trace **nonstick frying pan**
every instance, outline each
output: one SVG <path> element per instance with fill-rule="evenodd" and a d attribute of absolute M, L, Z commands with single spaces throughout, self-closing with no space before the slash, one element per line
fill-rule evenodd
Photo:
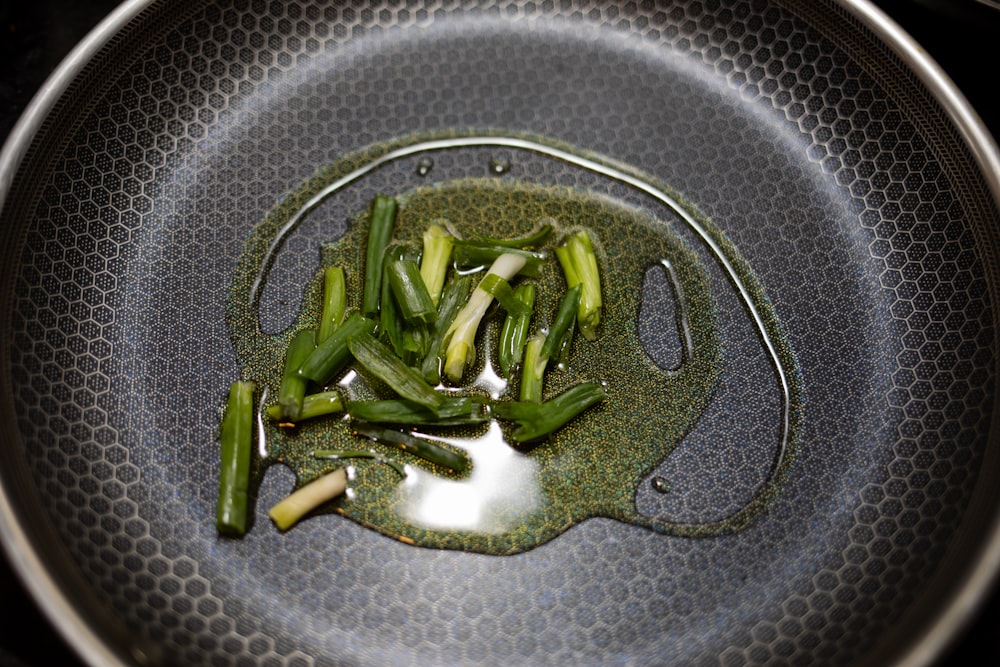
<path fill-rule="evenodd" d="M 91 663 L 534 664 L 921 664 L 934 656 L 993 577 L 997 559 L 993 300 L 998 188 L 996 150 L 947 85 L 864 4 L 764 3 L 269 4 L 127 3 L 69 62 L 15 132 L 2 162 L 4 261 L 3 537 L 10 555 L 45 609 Z M 649 176 L 680 193 L 731 241 L 752 269 L 793 353 L 803 396 L 796 457 L 767 512 L 734 534 L 701 538 L 667 536 L 605 518 L 587 519 L 546 544 L 510 557 L 406 546 L 336 515 L 317 516 L 283 536 L 269 526 L 263 511 L 292 486 L 291 474 L 274 467 L 261 485 L 253 528 L 243 540 L 219 539 L 212 522 L 218 456 L 215 433 L 223 390 L 238 372 L 223 314 L 235 264 L 253 227 L 318 169 L 380 142 L 457 130 L 477 135 L 536 137 Z M 667 497 L 638 487 L 635 503 L 648 515 L 710 520 L 756 487 L 774 452 L 773 412 L 737 413 L 733 406 L 773 404 L 774 370 L 754 363 L 761 345 L 722 280 L 718 292 L 729 375 L 693 436 L 657 469 L 675 482 Z M 286 240 L 261 302 L 263 325 L 278 330 L 294 314 L 319 244 L 357 203 L 335 199 L 338 210 L 311 217 Z M 642 208 L 634 193 L 560 162 L 507 145 L 505 178 L 572 183 Z M 499 155 L 492 145 L 484 150 L 435 152 L 431 180 L 479 174 Z M 399 162 L 359 183 L 358 202 L 379 187 L 413 188 L 413 164 Z M 666 293 L 651 287 L 643 296 L 652 304 Z"/>

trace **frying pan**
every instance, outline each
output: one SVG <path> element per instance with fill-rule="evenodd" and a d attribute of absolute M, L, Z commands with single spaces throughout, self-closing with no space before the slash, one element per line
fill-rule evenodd
<path fill-rule="evenodd" d="M 74 54 L 12 134 L 0 165 L 4 246 L 2 536 L 10 557 L 40 603 L 85 659 L 94 664 L 495 664 L 927 664 L 955 632 L 993 579 L 998 560 L 994 294 L 1000 169 L 995 147 L 952 88 L 875 10 L 865 3 L 355 3 L 126 3 Z M 252 529 L 241 541 L 218 538 L 213 525 L 219 405 L 225 388 L 239 371 L 222 312 L 243 244 L 259 221 L 321 168 L 378 143 L 457 130 L 478 136 L 533 136 L 641 174 L 680 193 L 736 246 L 767 298 L 794 358 L 803 396 L 796 457 L 767 511 L 733 534 L 698 538 L 667 536 L 599 516 L 583 521 L 547 543 L 508 557 L 400 544 L 342 517 L 321 514 L 284 535 L 270 527 L 263 512 L 293 485 L 291 473 L 275 466 L 260 485 Z M 652 473 L 669 473 L 675 489 L 664 497 L 639 486 L 635 502 L 647 515 L 711 519 L 739 493 L 753 490 L 773 453 L 773 413 L 741 419 L 732 406 L 773 402 L 774 371 L 752 363 L 760 343 L 721 281 L 718 295 L 728 356 L 726 381 L 697 431 Z M 269 275 L 260 313 L 263 325 L 279 330 L 297 310 L 303 277 L 316 268 L 316 248 L 358 203 L 333 198 L 327 219 L 311 215 L 287 240 Z M 507 147 L 508 178 L 575 183 L 640 208 L 650 206 L 618 183 L 599 182 L 563 162 Z M 432 181 L 474 174 L 497 155 L 488 151 L 436 153 Z M 398 163 L 359 183 L 358 201 L 376 188 L 413 188 L 413 164 Z"/>

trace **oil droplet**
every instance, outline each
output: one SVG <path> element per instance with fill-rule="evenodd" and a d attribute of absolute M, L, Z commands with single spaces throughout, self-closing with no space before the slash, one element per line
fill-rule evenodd
<path fill-rule="evenodd" d="M 493 157 L 490 161 L 489 166 L 490 173 L 497 175 L 505 174 L 509 171 L 511 164 L 509 159 L 503 155 Z"/>
<path fill-rule="evenodd" d="M 432 159 L 428 158 L 422 158 L 417 165 L 416 171 L 417 175 L 421 176 L 425 176 L 434 168 L 434 163 Z"/>
<path fill-rule="evenodd" d="M 651 481 L 651 485 L 654 490 L 660 493 L 665 494 L 669 493 L 671 489 L 671 484 L 667 479 L 661 476 L 654 476 Z"/>

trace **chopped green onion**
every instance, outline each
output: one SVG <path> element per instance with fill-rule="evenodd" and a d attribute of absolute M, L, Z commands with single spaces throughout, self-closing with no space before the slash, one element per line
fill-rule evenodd
<path fill-rule="evenodd" d="M 269 516 L 279 530 L 285 531 L 292 527 L 304 516 L 322 504 L 344 493 L 347 487 L 347 471 L 343 468 L 339 468 L 316 479 L 303 486 L 272 507 L 269 511 Z"/>
<path fill-rule="evenodd" d="M 589 340 L 596 338 L 596 330 L 601 318 L 602 299 L 600 277 L 595 253 L 589 233 L 585 230 L 580 230 L 572 235 L 561 245 L 555 251 L 565 274 L 567 286 L 583 285 L 577 318 L 577 324 L 582 335 Z"/>
<path fill-rule="evenodd" d="M 381 339 L 387 341 L 397 355 L 402 358 L 405 354 L 404 332 L 406 328 L 404 321 L 390 287 L 388 276 L 385 275 L 382 283 L 378 330 Z M 388 270 L 387 265 L 384 269 L 386 275 Z"/>
<path fill-rule="evenodd" d="M 504 239 L 487 237 L 479 234 L 474 234 L 477 242 L 484 245 L 501 246 L 511 248 L 521 248 L 536 247 L 542 243 L 551 234 L 553 227 L 552 223 L 545 222 L 535 231 L 525 236 L 511 239 Z M 549 217 L 543 220 L 551 220 Z"/>
<path fill-rule="evenodd" d="M 347 401 L 346 412 L 354 419 L 383 424 L 452 426 L 483 423 L 489 418 L 481 403 L 468 397 L 447 397 L 442 397 L 442 402 L 436 412 L 416 402 L 404 399 L 367 400 L 361 401 Z"/>
<path fill-rule="evenodd" d="M 527 442 L 536 440 L 549 434 L 561 427 L 588 408 L 606 399 L 606 392 L 603 386 L 597 383 L 583 383 L 570 388 L 551 399 L 542 403 L 527 401 L 497 402 L 493 407 L 494 414 L 500 418 L 514 420 L 520 427 L 510 435 L 515 442 Z"/>
<path fill-rule="evenodd" d="M 342 322 L 346 308 L 346 283 L 344 270 L 340 267 L 327 267 L 324 271 L 324 297 L 319 330 L 316 343 L 320 343 L 331 335 Z"/>
<path fill-rule="evenodd" d="M 315 348 L 316 334 L 315 330 L 307 329 L 299 332 L 293 337 L 287 349 L 284 369 L 278 395 L 278 404 L 281 409 L 282 418 L 295 422 L 299 417 L 308 382 L 306 378 L 299 374 L 300 366 Z"/>
<path fill-rule="evenodd" d="M 491 273 L 484 277 L 479 286 L 479 288 L 487 292 L 496 299 L 508 314 L 524 314 L 528 309 L 522 302 L 515 297 L 514 292 L 508 281 L 494 273 Z"/>
<path fill-rule="evenodd" d="M 344 368 L 350 360 L 351 354 L 348 344 L 348 339 L 353 336 L 369 333 L 375 330 L 375 322 L 357 313 L 352 313 L 334 333 L 315 348 L 300 366 L 299 372 L 302 376 L 323 386 L 332 379 L 334 375 Z"/>
<path fill-rule="evenodd" d="M 430 225 L 423 235 L 423 251 L 420 266 L 420 273 L 434 306 L 438 306 L 444 285 L 451 257 L 454 238 L 443 226 L 444 221 L 440 220 Z"/>
<path fill-rule="evenodd" d="M 469 469 L 470 463 L 468 457 L 438 444 L 410 433 L 365 423 L 355 424 L 355 433 L 375 441 L 384 443 L 415 455 L 426 460 L 459 473 L 464 472 Z"/>
<path fill-rule="evenodd" d="M 417 371 L 408 366 L 382 343 L 369 334 L 360 334 L 349 338 L 348 345 L 351 353 L 362 366 L 393 389 L 400 397 L 414 401 L 436 412 L 442 404 L 443 397 L 430 386 Z"/>
<path fill-rule="evenodd" d="M 547 360 L 559 356 L 564 346 L 570 345 L 572 337 L 582 291 L 582 284 L 577 284 L 570 288 L 564 295 L 540 352 L 540 357 Z"/>
<path fill-rule="evenodd" d="M 383 458 L 374 452 L 365 450 L 317 450 L 313 452 L 314 459 L 337 460 L 349 458 L 367 458 L 374 459 L 391 467 L 404 478 L 408 475 L 403 466 L 397 462 L 388 460 Z"/>
<path fill-rule="evenodd" d="M 534 283 L 525 283 L 514 289 L 514 298 L 524 307 L 516 313 L 509 310 L 500 334 L 498 360 L 503 376 L 509 378 L 513 369 L 521 362 L 523 355 L 534 304 L 537 289 Z"/>
<path fill-rule="evenodd" d="M 472 281 L 468 276 L 459 276 L 448 283 L 443 292 L 438 308 L 438 318 L 435 323 L 428 349 L 422 364 L 421 371 L 426 381 L 432 385 L 436 385 L 441 381 L 440 372 L 442 347 L 446 334 L 458 313 L 468 299 Z"/>
<path fill-rule="evenodd" d="M 382 280 L 385 251 L 392 235 L 398 204 L 394 198 L 378 194 L 372 202 L 369 220 L 369 227 L 367 240 L 365 274 L 362 314 L 370 318 L 378 314 Z"/>
<path fill-rule="evenodd" d="M 344 406 L 341 395 L 335 390 L 306 395 L 303 399 L 299 415 L 294 419 L 290 419 L 283 414 L 280 405 L 274 405 L 268 408 L 267 413 L 270 418 L 280 421 L 299 422 L 321 416 L 343 412 Z"/>
<path fill-rule="evenodd" d="M 475 338 L 481 321 L 493 299 L 493 295 L 477 286 L 471 295 L 467 303 L 458 314 L 446 334 L 447 348 L 445 356 L 445 375 L 454 383 L 460 382 L 466 368 L 474 362 L 476 356 L 475 347 Z M 498 257 L 493 263 L 486 276 L 495 275 L 508 281 L 524 267 L 525 259 L 521 254 L 507 253 Z"/>
<path fill-rule="evenodd" d="M 392 259 L 387 261 L 386 268 L 386 277 L 400 312 L 408 324 L 420 323 L 427 324 L 433 323 L 437 317 L 437 311 L 422 277 L 417 262 L 407 259 Z"/>
<path fill-rule="evenodd" d="M 537 278 L 547 257 L 545 253 L 517 248 L 511 248 L 499 245 L 488 245 L 469 240 L 458 240 L 454 242 L 453 256 L 457 265 L 464 268 L 489 266 L 504 254 L 517 255 L 523 259 L 524 263 L 517 271 L 522 275 Z"/>
<path fill-rule="evenodd" d="M 541 402 L 543 381 L 548 359 L 541 357 L 540 353 L 545 341 L 545 335 L 540 333 L 527 341 L 525 346 L 524 361 L 521 374 L 520 395 L 521 401 L 539 403 Z"/>
<path fill-rule="evenodd" d="M 220 438 L 221 444 L 221 465 L 217 509 L 216 526 L 219 533 L 232 536 L 240 536 L 246 532 L 249 476 L 253 444 L 254 393 L 257 385 L 251 381 L 238 381 L 231 384 L 227 404 L 221 426 Z"/>

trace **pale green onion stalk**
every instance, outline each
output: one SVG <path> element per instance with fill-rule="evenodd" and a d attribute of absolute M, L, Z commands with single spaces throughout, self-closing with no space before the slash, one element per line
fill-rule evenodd
<path fill-rule="evenodd" d="M 582 335 L 589 340 L 596 338 L 596 330 L 600 322 L 602 305 L 601 282 L 595 253 L 589 233 L 583 229 L 570 236 L 564 243 L 555 250 L 558 259 L 563 269 L 568 287 L 571 288 L 578 284 L 583 286 L 578 310 L 577 325 Z"/>
<path fill-rule="evenodd" d="M 423 235 L 423 251 L 420 266 L 420 273 L 435 307 L 438 305 L 445 282 L 453 247 L 454 239 L 442 224 L 443 220 L 439 220 L 429 226 Z"/>
<path fill-rule="evenodd" d="M 347 487 L 347 469 L 341 468 L 322 476 L 300 488 L 272 507 L 269 511 L 269 516 L 278 529 L 284 531 L 290 528 L 308 513 L 320 505 L 344 493 Z"/>
<path fill-rule="evenodd" d="M 447 343 L 444 372 L 448 379 L 454 383 L 460 382 L 466 368 L 474 363 L 476 357 L 475 338 L 481 321 L 493 300 L 493 295 L 478 286 L 470 296 L 468 301 L 456 317 L 445 336 Z M 487 280 L 490 275 L 495 275 L 509 282 L 525 265 L 525 257 L 516 254 L 506 253 L 495 259 L 483 281 Z"/>
<path fill-rule="evenodd" d="M 542 358 L 541 353 L 546 337 L 544 333 L 538 333 L 527 341 L 525 348 L 520 389 L 520 401 L 540 403 L 542 398 L 542 391 L 545 372 L 548 361 L 548 357 Z"/>
<path fill-rule="evenodd" d="M 324 271 L 324 297 L 320 325 L 316 340 L 317 344 L 327 339 L 339 326 L 343 320 L 346 309 L 346 281 L 343 267 L 327 267 Z"/>

